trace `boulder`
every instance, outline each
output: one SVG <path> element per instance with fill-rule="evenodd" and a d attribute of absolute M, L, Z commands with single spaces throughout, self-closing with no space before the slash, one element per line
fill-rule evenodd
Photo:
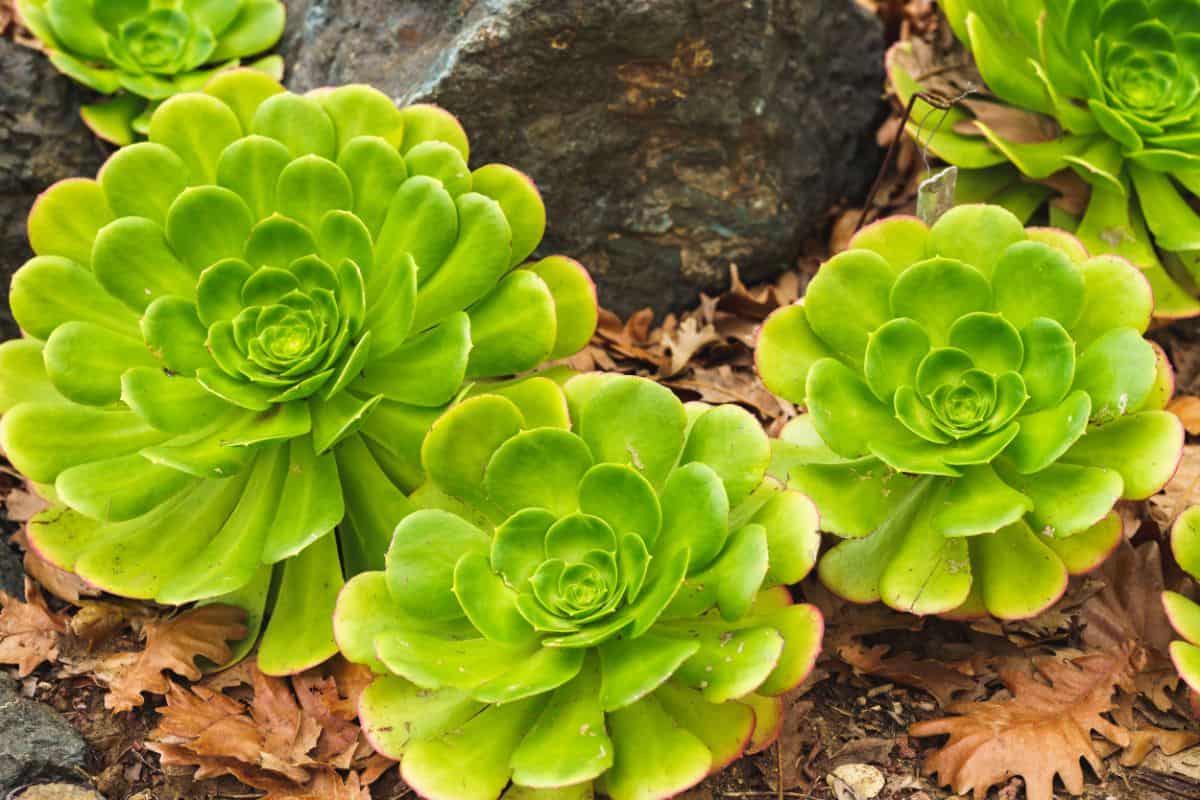
<path fill-rule="evenodd" d="M 48 780 L 76 780 L 87 775 L 83 770 L 87 747 L 81 735 L 59 714 L 48 706 L 21 695 L 17 684 L 8 677 L 0 676 L 0 797 L 7 797 L 18 788 Z"/>
<path fill-rule="evenodd" d="M 622 314 L 648 304 L 663 312 L 696 304 L 698 291 L 726 286 L 731 263 L 751 282 L 792 266 L 804 238 L 821 231 L 833 203 L 863 196 L 879 162 L 872 135 L 882 109 L 882 37 L 880 23 L 853 0 L 321 0 L 288 0 L 289 22 L 281 50 L 288 61 L 287 83 L 296 90 L 354 82 L 374 84 L 402 102 L 435 102 L 459 116 L 472 138 L 474 165 L 499 160 L 524 170 L 540 185 L 549 211 L 549 226 L 542 252 L 563 252 L 584 261 L 598 281 L 602 304 Z"/>

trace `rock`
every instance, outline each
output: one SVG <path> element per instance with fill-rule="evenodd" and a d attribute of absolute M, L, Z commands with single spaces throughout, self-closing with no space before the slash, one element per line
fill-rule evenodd
<path fill-rule="evenodd" d="M 17 800 L 104 800 L 104 798 L 93 790 L 76 785 L 61 783 L 35 785 L 16 795 Z"/>
<path fill-rule="evenodd" d="M 20 695 L 16 683 L 6 677 L 0 677 L 0 798 L 18 788 L 41 781 L 87 778 L 83 768 L 87 747 L 81 735 L 60 715 L 48 706 Z"/>
<path fill-rule="evenodd" d="M 23 601 L 25 600 L 24 585 L 25 572 L 22 557 L 8 542 L 0 541 L 0 592 L 4 593 Z"/>
<path fill-rule="evenodd" d="M 834 790 L 838 800 L 874 800 L 884 788 L 886 782 L 882 772 L 876 767 L 862 763 L 847 763 L 837 767 L 826 777 L 826 781 Z"/>
<path fill-rule="evenodd" d="M 105 148 L 79 118 L 79 106 L 86 92 L 58 73 L 43 54 L 0 36 L 0 75 L 7 76 L 0 84 L 0 254 L 0 339 L 10 338 L 18 333 L 7 302 L 11 274 L 31 255 L 26 234 L 26 217 L 38 194 L 57 180 L 78 176 L 94 177 L 106 154 Z"/>
<path fill-rule="evenodd" d="M 827 210 L 842 197 L 860 198 L 877 169 L 878 153 L 873 141 L 883 83 L 881 25 L 851 0 L 289 0 L 289 21 L 282 48 L 293 90 L 355 82 L 371 83 L 403 102 L 437 102 L 460 117 L 472 138 L 474 164 L 500 160 L 526 171 L 541 187 L 550 214 L 544 252 L 560 251 L 583 260 L 599 281 L 602 304 L 623 314 L 649 303 L 662 311 L 694 305 L 698 291 L 726 286 L 731 262 L 751 282 L 791 266 L 804 238 L 822 230 Z"/>

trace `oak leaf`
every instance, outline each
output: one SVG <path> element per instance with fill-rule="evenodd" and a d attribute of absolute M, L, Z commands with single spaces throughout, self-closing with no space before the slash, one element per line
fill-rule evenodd
<path fill-rule="evenodd" d="M 228 643 L 246 637 L 245 610 L 233 606 L 214 604 L 193 608 L 170 619 L 145 623 L 141 629 L 146 647 L 139 653 L 118 653 L 99 659 L 94 668 L 96 676 L 110 690 L 105 700 L 106 707 L 115 711 L 127 711 L 144 703 L 143 693 L 166 694 L 172 685 L 165 672 L 169 671 L 192 680 L 200 679 L 202 672 L 195 659 L 202 657 L 216 664 L 223 664 L 231 658 L 232 651 Z"/>
<path fill-rule="evenodd" d="M 4 606 L 0 612 L 0 663 L 16 665 L 20 677 L 25 677 L 44 662 L 54 663 L 57 659 L 62 636 L 66 630 L 66 619 L 49 609 L 38 585 L 27 577 L 25 581 L 25 598 L 24 602 L 0 591 L 0 605 Z"/>
<path fill-rule="evenodd" d="M 867 646 L 857 642 L 840 647 L 837 651 L 842 660 L 859 672 L 923 690 L 935 698 L 939 706 L 945 708 L 952 704 L 956 695 L 964 693 L 975 694 L 983 690 L 983 681 L 974 676 L 974 666 L 968 662 L 945 662 L 934 659 L 922 659 L 909 652 L 900 652 L 889 656 L 890 645 Z"/>
<path fill-rule="evenodd" d="M 953 704 L 948 709 L 956 716 L 915 723 L 909 730 L 914 737 L 949 735 L 949 742 L 926 758 L 925 769 L 960 795 L 972 790 L 975 800 L 984 800 L 989 788 L 1017 775 L 1024 778 L 1028 800 L 1053 800 L 1054 777 L 1059 775 L 1069 793 L 1082 794 L 1084 777 L 1080 762 L 1082 758 L 1100 775 L 1104 764 L 1090 737 L 1093 731 L 1122 748 L 1130 744 L 1130 732 L 1102 716 L 1114 707 L 1113 696 L 1116 686 L 1129 684 L 1130 670 L 1127 653 L 1091 653 L 1067 662 L 1045 659 L 1035 660 L 1036 676 L 1016 671 L 1003 671 L 1000 676 L 1012 698 Z"/>

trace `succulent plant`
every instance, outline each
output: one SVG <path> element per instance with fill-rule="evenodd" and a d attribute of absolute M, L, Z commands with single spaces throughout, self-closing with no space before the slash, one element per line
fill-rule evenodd
<path fill-rule="evenodd" d="M 16 7 L 22 22 L 42 44 L 57 69 L 74 80 L 102 94 L 119 96 L 106 103 L 83 106 L 82 117 L 97 135 L 123 146 L 146 134 L 151 114 L 160 102 L 178 93 L 199 90 L 214 72 L 238 66 L 240 59 L 273 48 L 284 30 L 285 8 L 281 0 L 17 0 Z M 252 65 L 279 79 L 282 74 L 282 59 L 272 55 Z"/>
<path fill-rule="evenodd" d="M 512 785 L 505 796 L 590 797 L 595 786 L 616 800 L 669 796 L 682 791 L 750 749 L 765 747 L 778 732 L 781 693 L 804 678 L 816 658 L 823 625 L 814 607 L 794 604 L 785 586 L 808 573 L 817 554 L 816 514 L 807 498 L 764 476 L 770 457 L 769 441 L 754 417 L 737 407 L 681 403 L 669 390 L 644 378 L 585 373 L 531 400 L 484 394 L 464 401 L 435 423 L 422 449 L 430 482 L 412 496 L 419 509 L 397 526 L 385 568 L 349 580 L 338 601 L 334 628 L 344 656 L 379 673 L 363 694 L 358 711 L 365 731 L 380 752 L 401 760 L 404 781 L 430 800 L 490 800 Z"/>
<path fill-rule="evenodd" d="M 867 226 L 851 241 L 851 248 L 823 264 L 801 303 L 779 310 L 764 323 L 755 353 L 759 371 L 768 389 L 808 409 L 782 432 L 774 469 L 814 500 L 825 530 L 847 539 L 822 557 L 818 575 L 832 591 L 856 602 L 877 601 L 914 613 L 992 614 L 1006 619 L 1033 615 L 1062 595 L 1069 573 L 1083 572 L 1099 563 L 1119 541 L 1120 526 L 1111 510 L 1119 498 L 1146 498 L 1170 479 L 1181 453 L 1184 433 L 1176 416 L 1162 410 L 1173 388 L 1166 358 L 1141 336 L 1151 317 L 1152 295 L 1140 271 L 1116 255 L 1089 256 L 1076 239 L 1055 229 L 1025 229 L 1014 215 L 996 206 L 966 205 L 953 208 L 930 228 L 914 217 L 896 217 Z"/>
<path fill-rule="evenodd" d="M 1200 692 L 1200 605 L 1183 594 L 1173 591 L 1166 591 L 1163 596 L 1164 607 L 1170 621 L 1182 640 L 1171 642 L 1170 653 L 1179 674 L 1193 691 Z M 1196 579 L 1200 581 L 1200 506 L 1193 506 L 1184 511 L 1175 522 L 1171 535 L 1171 547 L 1176 560 L 1183 570 Z"/>
<path fill-rule="evenodd" d="M 941 4 L 956 35 L 970 48 L 988 95 L 951 112 L 935 133 L 919 135 L 939 157 L 961 167 L 959 197 L 1004 204 L 1022 217 L 1030 214 L 1063 187 L 1075 184 L 1085 203 L 1055 201 L 1051 206 L 1051 224 L 1072 229 L 1091 252 L 1121 254 L 1143 270 L 1154 289 L 1157 316 L 1176 317 L 1200 314 L 1200 303 L 1193 296 L 1200 281 L 1200 218 L 1191 206 L 1200 188 L 1200 7 L 1192 0 L 946 0 Z M 904 43 L 889 55 L 890 82 L 905 101 L 931 79 L 932 73 L 913 63 L 913 47 Z M 913 133 L 931 107 L 919 101 L 914 116 Z"/>
<path fill-rule="evenodd" d="M 10 306 L 26 338 L 0 344 L 0 443 L 11 462 L 48 497 L 68 507 L 45 513 L 30 526 L 30 541 L 51 561 L 116 594 L 174 603 L 233 595 L 261 619 L 274 564 L 283 571 L 274 617 L 261 645 L 260 665 L 275 673 L 301 668 L 335 652 L 329 615 L 343 575 L 381 567 L 394 525 L 410 508 L 405 492 L 422 482 L 419 445 L 431 422 L 462 392 L 576 351 L 589 340 L 596 318 L 594 287 L 579 264 L 557 255 L 518 268 L 542 238 L 546 214 L 530 179 L 500 163 L 468 170 L 468 140 L 454 116 L 434 106 L 398 107 L 368 86 L 349 86 L 296 96 L 262 73 L 236 69 L 216 75 L 201 93 L 183 93 L 164 102 L 152 115 L 148 140 L 111 155 L 96 179 L 69 179 L 47 189 L 29 214 L 29 236 L 35 255 L 13 277 Z M 531 378 L 503 387 L 512 393 L 544 378 Z"/>

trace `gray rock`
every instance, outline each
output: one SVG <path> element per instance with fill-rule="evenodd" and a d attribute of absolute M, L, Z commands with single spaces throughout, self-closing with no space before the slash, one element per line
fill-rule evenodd
<path fill-rule="evenodd" d="M 81 735 L 59 714 L 44 704 L 21 696 L 15 683 L 6 676 L 0 679 L 0 798 L 18 787 L 50 780 L 87 779 L 83 769 L 87 747 Z"/>
<path fill-rule="evenodd" d="M 11 546 L 6 542 L 0 541 L 0 591 L 10 596 L 25 601 L 24 582 L 25 573 L 22 556 Z"/>
<path fill-rule="evenodd" d="M 882 45 L 880 25 L 852 0 L 316 0 L 288 0 L 289 22 L 283 45 L 292 89 L 357 82 L 372 83 L 401 101 L 435 101 L 460 117 L 472 138 L 474 164 L 497 159 L 526 171 L 542 189 L 549 211 L 549 231 L 542 251 L 572 254 L 588 265 L 600 284 L 602 303 L 622 314 L 649 303 L 664 311 L 694 304 L 698 290 L 725 286 L 731 262 L 751 281 L 791 266 L 804 238 L 822 229 L 825 212 L 841 198 L 863 195 L 879 160 L 871 135 L 881 109 Z"/>
<path fill-rule="evenodd" d="M 7 38 L 0 37 L 0 113 L 0 340 L 18 334 L 8 304 L 9 281 L 13 273 L 30 255 L 25 226 L 28 212 L 38 194 L 57 180 L 78 176 L 94 176 L 105 156 L 105 149 L 78 117 L 78 108 L 86 92 L 58 73 L 43 54 L 17 44 Z"/>

